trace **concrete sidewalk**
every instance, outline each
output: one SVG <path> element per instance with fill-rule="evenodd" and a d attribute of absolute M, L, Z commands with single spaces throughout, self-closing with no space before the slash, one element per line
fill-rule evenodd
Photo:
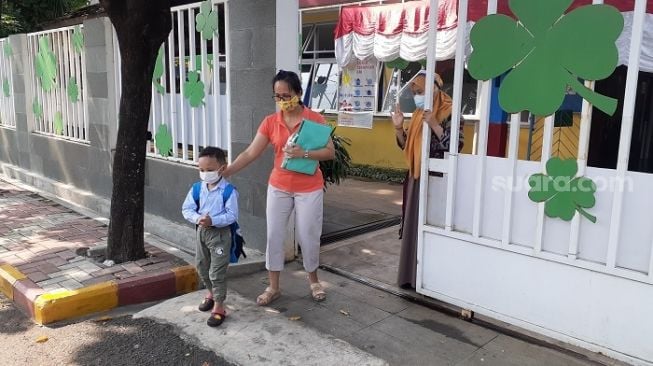
<path fill-rule="evenodd" d="M 99 220 L 89 213 L 77 212 L 59 202 L 54 197 L 46 198 L 38 192 L 15 182 L 0 179 L 0 291 L 27 315 L 41 325 L 107 310 L 121 306 L 165 299 L 181 294 L 195 291 L 198 287 L 198 280 L 191 256 L 183 252 L 170 243 L 151 235 L 146 235 L 145 243 L 146 257 L 140 260 L 113 265 L 103 263 L 107 232 L 106 220 Z M 234 268 L 233 274 L 247 272 L 249 268 L 260 270 L 261 256 L 249 250 L 250 257 Z M 86 255 L 91 251 L 100 257 Z"/>
<path fill-rule="evenodd" d="M 212 329 L 205 325 L 207 315 L 195 310 L 203 295 L 202 291 L 165 301 L 136 315 L 175 325 L 186 336 L 196 339 L 203 345 L 229 361 L 241 365 L 364 365 L 368 364 L 460 366 L 481 365 L 577 366 L 594 365 L 598 363 L 528 343 L 406 301 L 386 293 L 330 273 L 321 272 L 320 277 L 328 292 L 328 300 L 316 304 L 310 297 L 306 280 L 300 264 L 291 262 L 281 276 L 283 296 L 270 306 L 263 308 L 255 305 L 254 299 L 266 286 L 266 273 L 262 272 L 232 279 L 229 283 L 228 318 L 220 328 Z"/>
<path fill-rule="evenodd" d="M 250 272 L 253 267 L 260 268 L 259 257 L 229 268 L 230 295 L 228 299 L 229 318 L 219 329 L 211 329 L 205 325 L 207 314 L 199 313 L 196 308 L 203 295 L 201 291 L 167 300 L 137 315 L 175 325 L 180 332 L 229 361 L 242 365 L 384 365 L 591 365 L 596 363 L 572 353 L 566 353 L 528 343 L 409 302 L 384 292 L 327 272 L 321 272 L 320 277 L 328 292 L 327 301 L 314 303 L 310 297 L 306 276 L 299 263 L 290 263 L 281 276 L 283 296 L 269 308 L 255 306 L 254 299 L 267 285 L 266 272 Z M 46 198 L 25 187 L 0 180 L 0 273 L 0 290 L 28 315 L 46 323 L 113 308 L 117 306 L 167 298 L 189 291 L 196 286 L 195 271 L 184 265 L 185 279 L 179 276 L 178 266 L 190 261 L 189 255 L 152 236 L 147 236 L 149 257 L 142 261 L 105 268 L 93 259 L 77 255 L 76 250 L 103 243 L 107 228 L 89 213 L 72 211 L 53 197 Z M 329 247 L 352 251 L 347 247 L 354 244 L 380 253 L 387 243 L 371 234 Z M 329 250 L 333 264 L 346 264 L 347 254 Z M 365 240 L 377 242 L 377 246 L 368 248 Z M 374 273 L 379 274 L 384 266 L 379 263 Z M 617 365 L 608 361 L 603 364 Z"/>

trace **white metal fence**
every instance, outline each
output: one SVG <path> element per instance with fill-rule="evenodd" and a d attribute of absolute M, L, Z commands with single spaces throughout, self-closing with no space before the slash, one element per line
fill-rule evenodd
<path fill-rule="evenodd" d="M 152 157 L 161 157 L 171 160 L 193 163 L 197 161 L 199 152 L 204 146 L 216 146 L 227 150 L 229 145 L 228 126 L 228 98 L 226 94 L 228 79 L 228 51 L 227 20 L 228 3 L 223 0 L 200 2 L 172 8 L 172 16 L 173 28 L 159 54 L 153 77 L 152 90 L 153 96 L 148 130 L 152 135 L 153 140 L 148 147 L 148 155 Z M 114 53 L 116 69 L 117 101 L 116 109 L 119 107 L 121 79 L 118 41 L 114 34 Z M 161 143 L 165 140 L 172 143 Z"/>
<path fill-rule="evenodd" d="M 34 94 L 33 100 L 27 101 L 31 108 L 34 115 L 34 131 L 36 132 L 82 142 L 88 142 L 88 124 L 86 100 L 86 80 L 85 51 L 82 24 L 53 30 L 28 34 L 28 51 L 30 80 Z"/>
<path fill-rule="evenodd" d="M 2 92 L 0 96 L 0 126 L 15 128 L 15 113 L 13 89 L 13 65 L 12 61 L 13 51 L 9 39 L 5 38 L 5 39 L 0 40 L 0 83 L 2 83 Z"/>
<path fill-rule="evenodd" d="M 597 182 L 628 182 L 635 186 L 632 192 L 627 191 L 630 186 L 610 186 L 596 193 L 597 206 L 592 209 L 601 221 L 597 224 L 592 224 L 576 215 L 570 223 L 546 217 L 543 204 L 533 204 L 525 194 L 529 187 L 523 183 L 533 173 L 546 173 L 546 163 L 553 154 L 551 148 L 554 120 L 553 115 L 545 118 L 541 162 L 518 160 L 520 114 L 512 115 L 510 121 L 509 150 L 506 158 L 487 157 L 489 104 L 484 102 L 480 109 L 481 120 L 477 155 L 471 156 L 457 153 L 457 126 L 460 121 L 460 110 L 453 110 L 452 142 L 448 159 L 431 159 L 425 160 L 422 175 L 432 171 L 445 173 L 444 179 L 435 179 L 428 193 L 426 186 L 422 192 L 423 218 L 422 227 L 425 231 L 468 240 L 489 246 L 653 284 L 653 234 L 645 224 L 634 227 L 628 223 L 638 220 L 637 200 L 642 201 L 650 199 L 644 188 L 653 179 L 653 175 L 628 171 L 628 159 L 630 151 L 644 18 L 646 14 L 646 0 L 637 0 L 633 6 L 634 20 L 632 29 L 625 29 L 630 35 L 630 51 L 619 147 L 616 170 L 587 167 L 592 107 L 585 99 L 583 103 L 577 158 L 579 176 L 585 175 Z M 459 46 L 457 58 L 454 94 L 454 105 L 460 105 L 463 51 Z M 481 87 L 481 98 L 489 101 L 490 81 L 484 81 Z M 490 0 L 488 14 L 496 12 L 497 0 Z M 466 19 L 466 12 L 462 7 L 458 13 L 459 19 Z M 465 34 L 461 33 L 459 44 L 464 44 Z M 593 88 L 594 82 L 586 82 L 586 87 Z M 602 0 L 593 0 L 593 4 L 601 4 Z M 502 179 L 497 186 L 497 177 Z"/>
<path fill-rule="evenodd" d="M 528 196 L 528 178 L 534 174 L 547 174 L 546 163 L 554 154 L 551 147 L 554 129 L 554 117 L 545 117 L 541 162 L 518 160 L 519 115 L 515 114 L 510 120 L 509 150 L 506 158 L 487 156 L 490 103 L 481 104 L 478 155 L 458 154 L 456 135 L 460 121 L 460 108 L 453 109 L 451 146 L 448 159 L 423 159 L 421 174 L 425 178 L 421 184 L 417 282 L 418 292 L 569 342 L 640 364 L 652 364 L 653 354 L 649 335 L 653 324 L 646 316 L 648 305 L 653 303 L 653 228 L 647 212 L 653 203 L 649 187 L 653 184 L 653 174 L 630 171 L 628 165 L 630 156 L 640 63 L 645 51 L 641 47 L 647 19 L 653 19 L 653 15 L 647 12 L 647 0 L 636 0 L 621 13 L 632 13 L 632 26 L 624 28 L 622 35 L 629 36 L 628 66 L 615 170 L 587 166 L 593 106 L 587 100 L 583 102 L 577 157 L 578 176 L 584 176 L 596 182 L 596 204 L 588 211 L 598 219 L 595 223 L 576 214 L 570 222 L 546 216 L 545 203 L 534 203 Z M 453 105 L 460 105 L 462 85 L 464 33 L 459 30 Z M 466 23 L 468 0 L 460 0 L 457 21 Z M 482 83 L 482 101 L 490 100 L 490 80 Z M 488 14 L 497 13 L 497 0 L 488 0 Z M 429 128 L 425 123 L 424 140 L 428 142 Z M 430 172 L 444 173 L 442 177 L 428 177 Z M 428 144 L 424 143 L 422 156 L 427 156 Z M 621 308 L 629 308 L 623 315 L 616 315 Z M 603 0 L 593 0 L 592 4 L 602 4 Z M 595 83 L 587 82 L 587 88 L 593 88 Z"/>

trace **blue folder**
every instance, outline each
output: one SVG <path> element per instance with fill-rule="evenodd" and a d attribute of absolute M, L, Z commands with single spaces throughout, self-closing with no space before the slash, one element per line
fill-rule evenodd
<path fill-rule="evenodd" d="M 312 151 L 324 148 L 327 144 L 331 135 L 332 129 L 329 125 L 322 124 L 307 120 L 303 120 L 293 142 L 298 145 L 304 150 Z M 315 174 L 319 161 L 307 158 L 285 158 L 282 163 L 282 168 L 292 171 L 304 174 L 311 175 Z"/>

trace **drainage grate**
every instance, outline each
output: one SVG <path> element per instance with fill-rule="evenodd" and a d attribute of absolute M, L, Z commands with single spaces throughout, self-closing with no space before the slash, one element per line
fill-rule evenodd
<path fill-rule="evenodd" d="M 389 218 L 368 223 L 335 232 L 322 235 L 320 243 L 324 245 L 339 241 L 360 235 L 397 225 L 401 222 L 401 216 L 395 216 Z"/>

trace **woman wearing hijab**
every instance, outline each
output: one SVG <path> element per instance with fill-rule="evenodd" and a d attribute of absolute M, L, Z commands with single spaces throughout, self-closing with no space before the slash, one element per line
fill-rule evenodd
<path fill-rule="evenodd" d="M 425 98 L 426 71 L 421 71 L 410 84 L 416 107 L 408 126 L 404 128 L 404 116 L 397 103 L 392 119 L 394 125 L 397 144 L 404 152 L 407 164 L 409 169 L 403 185 L 403 194 L 402 217 L 400 232 L 400 236 L 402 240 L 398 276 L 398 285 L 404 288 L 416 288 L 418 214 L 421 166 L 422 122 L 428 123 L 431 130 L 431 137 L 429 157 L 443 159 L 445 152 L 449 151 L 451 131 L 451 121 L 452 101 L 450 96 L 441 90 L 443 83 L 441 77 L 435 73 L 432 112 L 424 112 Z M 463 124 L 461 120 L 459 139 L 459 152 L 463 145 Z M 431 173 L 435 175 L 442 176 L 437 173 Z"/>

